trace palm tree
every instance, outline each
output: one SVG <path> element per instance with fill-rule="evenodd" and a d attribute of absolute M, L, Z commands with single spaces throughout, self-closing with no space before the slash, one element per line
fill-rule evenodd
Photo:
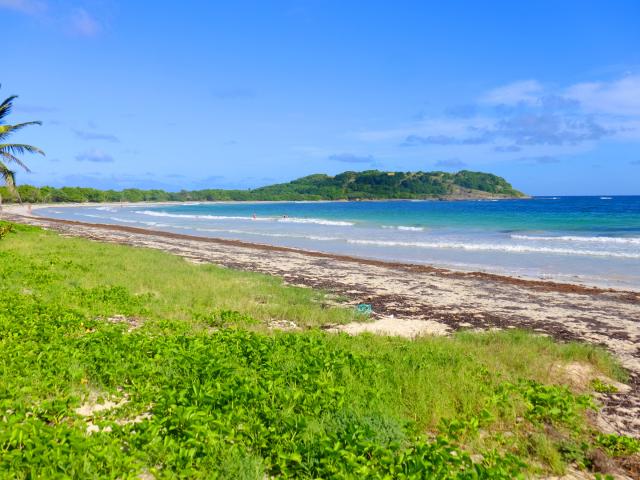
<path fill-rule="evenodd" d="M 31 125 L 41 125 L 41 121 L 33 121 L 11 125 L 5 124 L 4 119 L 11 111 L 14 101 L 18 96 L 11 96 L 0 103 L 0 176 L 9 190 L 17 194 L 15 186 L 15 171 L 11 170 L 7 165 L 12 163 L 17 165 L 27 172 L 31 172 L 26 164 L 19 159 L 16 155 L 23 155 L 26 153 L 35 153 L 44 155 L 44 153 L 40 148 L 25 144 L 19 144 L 3 143 L 11 134 Z"/>

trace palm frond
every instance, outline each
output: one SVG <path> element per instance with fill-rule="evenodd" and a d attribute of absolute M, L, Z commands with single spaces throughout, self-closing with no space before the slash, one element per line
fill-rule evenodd
<path fill-rule="evenodd" d="M 18 97 L 15 95 L 13 95 L 4 100 L 0 105 L 0 121 L 5 117 L 11 112 L 12 104 L 13 100 L 14 100 Z"/>
<path fill-rule="evenodd" d="M 0 176 L 4 181 L 5 184 L 10 191 L 14 192 L 16 191 L 15 186 L 15 172 L 9 169 L 4 163 L 0 162 Z"/>
<path fill-rule="evenodd" d="M 13 133 L 31 125 L 42 125 L 42 122 L 38 121 L 29 121 L 31 122 L 26 122 L 18 124 L 12 125 L 0 125 L 0 140 L 3 140 Z"/>
<path fill-rule="evenodd" d="M 22 154 L 29 153 L 45 155 L 45 153 L 40 149 L 36 147 L 30 145 L 24 144 L 0 144 L 0 152 L 8 152 L 12 154 Z"/>
<path fill-rule="evenodd" d="M 0 150 L 0 157 L 4 158 L 6 161 L 15 163 L 16 164 L 23 168 L 26 172 L 31 172 L 27 165 L 23 163 L 20 159 L 10 153 L 3 151 Z"/>

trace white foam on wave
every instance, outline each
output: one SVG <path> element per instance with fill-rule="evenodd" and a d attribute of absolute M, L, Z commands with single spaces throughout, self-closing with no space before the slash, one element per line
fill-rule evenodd
<path fill-rule="evenodd" d="M 293 238 L 314 240 L 321 241 L 330 241 L 341 240 L 337 237 L 331 237 L 311 235 L 303 235 L 279 233 L 273 233 L 250 231 L 231 229 L 221 229 L 199 228 L 194 228 L 195 231 L 217 233 L 230 233 L 235 234 L 259 236 L 279 238 Z"/>
<path fill-rule="evenodd" d="M 457 249 L 469 251 L 493 251 L 513 253 L 541 253 L 584 256 L 611 257 L 633 259 L 640 259 L 640 253 L 617 252 L 588 250 L 578 250 L 566 248 L 538 247 L 534 247 L 522 245 L 509 245 L 472 243 L 450 242 L 412 242 L 356 239 L 348 239 L 347 242 L 353 244 L 377 246 L 398 247 L 428 248 L 433 249 Z"/>
<path fill-rule="evenodd" d="M 150 226 L 159 227 L 171 227 L 171 225 L 163 223 L 156 222 L 150 221 L 141 221 L 138 223 Z"/>
<path fill-rule="evenodd" d="M 141 223 L 134 220 L 125 219 L 117 217 L 109 217 L 110 220 L 112 220 L 124 223 Z"/>
<path fill-rule="evenodd" d="M 103 207 L 96 207 L 96 210 L 105 211 L 113 212 L 117 212 L 117 208 L 116 210 L 115 208 L 106 206 L 101 206 Z"/>
<path fill-rule="evenodd" d="M 271 220 L 271 218 L 264 217 L 258 218 L 247 217 L 241 216 L 222 216 L 206 215 L 184 214 L 173 214 L 165 212 L 154 211 L 148 210 L 144 210 L 140 211 L 134 211 L 133 213 L 149 216 L 159 217 L 176 218 L 181 219 L 197 219 L 220 220 Z"/>
<path fill-rule="evenodd" d="M 382 228 L 387 229 L 395 229 L 403 231 L 424 231 L 424 227 L 407 226 L 399 225 L 401 226 L 396 226 L 382 225 Z"/>
<path fill-rule="evenodd" d="M 265 221 L 289 223 L 314 224 L 332 226 L 354 226 L 353 222 L 327 220 L 323 219 L 311 218 L 283 217 L 262 217 L 242 216 L 203 215 L 187 214 L 173 214 L 165 212 L 161 212 L 148 210 L 134 211 L 134 213 L 150 216 L 187 219 L 223 220 L 261 221 Z"/>
<path fill-rule="evenodd" d="M 571 242 L 594 243 L 607 244 L 605 243 L 626 244 L 631 244 L 640 245 L 640 237 L 623 237 L 591 236 L 534 236 L 528 235 L 514 234 L 510 236 L 512 239 L 532 241 L 546 241 Z"/>
<path fill-rule="evenodd" d="M 305 218 L 289 217 L 284 218 L 279 218 L 275 219 L 279 222 L 286 223 L 316 224 L 320 225 L 335 226 L 353 226 L 355 223 L 344 221 L 338 221 L 328 220 L 313 218 Z"/>

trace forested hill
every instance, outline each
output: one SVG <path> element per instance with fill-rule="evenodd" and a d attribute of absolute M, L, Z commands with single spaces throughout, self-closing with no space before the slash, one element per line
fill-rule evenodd
<path fill-rule="evenodd" d="M 250 190 L 233 190 L 211 189 L 192 191 L 168 192 L 161 190 L 126 189 L 121 191 L 76 187 L 36 187 L 25 185 L 17 187 L 23 202 L 67 202 L 172 201 L 219 201 L 317 200 L 362 200 L 385 199 L 472 199 L 495 198 L 524 198 L 524 194 L 514 189 L 505 179 L 492 174 L 464 170 L 456 173 L 436 172 L 385 172 L 372 170 L 361 172 L 346 172 L 333 176 L 322 174 L 311 175 L 286 183 L 272 185 Z M 0 194 L 5 202 L 15 201 L 16 197 L 5 188 L 0 188 Z"/>
<path fill-rule="evenodd" d="M 301 178 L 288 183 L 272 185 L 253 190 L 253 195 L 266 199 L 295 196 L 311 199 L 393 199 L 448 198 L 524 197 L 525 195 L 515 189 L 504 179 L 495 175 L 480 172 L 462 171 L 454 174 L 443 172 L 385 172 L 372 170 L 361 172 L 345 172 L 335 176 L 316 174 Z"/>

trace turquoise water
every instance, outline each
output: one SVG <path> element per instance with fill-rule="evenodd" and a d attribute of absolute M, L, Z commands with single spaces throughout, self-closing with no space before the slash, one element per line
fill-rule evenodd
<path fill-rule="evenodd" d="M 388 260 L 431 264 L 467 270 L 480 270 L 521 276 L 640 289 L 640 196 L 630 197 L 543 197 L 527 200 L 475 201 L 302 202 L 187 204 L 150 206 L 51 208 L 46 210 L 46 215 L 85 221 L 122 224 L 208 236 L 234 239 Z"/>

